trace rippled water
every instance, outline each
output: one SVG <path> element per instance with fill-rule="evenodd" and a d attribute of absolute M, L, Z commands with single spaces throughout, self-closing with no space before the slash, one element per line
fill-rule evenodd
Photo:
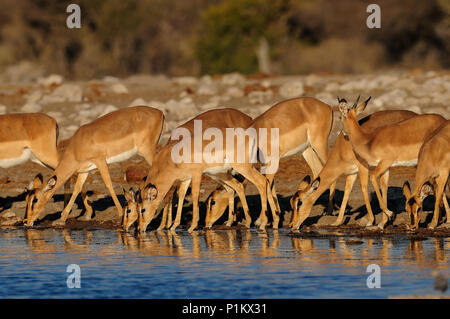
<path fill-rule="evenodd" d="M 394 238 L 358 239 L 347 237 L 324 239 L 295 238 L 282 231 L 277 232 L 259 233 L 254 230 L 223 230 L 188 233 L 184 231 L 170 232 L 150 232 L 140 236 L 118 232 L 114 230 L 72 231 L 66 230 L 10 229 L 0 231 L 0 298 L 7 298 L 242 298 L 374 298 L 404 295 L 434 295 L 432 269 L 448 274 L 448 262 L 450 255 L 450 238 L 431 238 L 420 241 L 414 241 L 407 238 Z M 369 264 L 378 264 L 381 268 L 381 288 L 369 289 L 365 283 L 369 275 L 366 271 Z M 81 271 L 81 288 L 68 289 L 66 281 L 70 273 L 66 272 L 68 264 L 79 264 Z"/>

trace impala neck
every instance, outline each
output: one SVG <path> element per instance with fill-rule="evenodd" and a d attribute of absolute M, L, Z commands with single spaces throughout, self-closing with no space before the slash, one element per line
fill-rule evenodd
<path fill-rule="evenodd" d="M 355 114 L 351 111 L 343 121 L 344 129 L 347 136 L 352 144 L 354 150 L 360 153 L 359 151 L 364 151 L 365 147 L 369 140 L 370 136 L 364 132 L 358 122 Z"/>

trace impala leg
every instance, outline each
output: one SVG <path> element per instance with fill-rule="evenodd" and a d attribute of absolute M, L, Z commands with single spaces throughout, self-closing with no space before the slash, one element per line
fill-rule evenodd
<path fill-rule="evenodd" d="M 338 226 L 342 224 L 344 220 L 344 216 L 348 201 L 351 191 L 356 180 L 358 175 L 356 174 L 351 174 L 346 177 L 346 181 L 344 195 L 337 220 L 331 225 L 336 226 Z"/>
<path fill-rule="evenodd" d="M 302 154 L 309 167 L 310 167 L 313 175 L 313 179 L 315 179 L 319 174 L 323 167 L 321 161 L 318 156 L 314 150 L 310 145 Z"/>
<path fill-rule="evenodd" d="M 114 190 L 109 171 L 107 164 L 105 160 L 100 160 L 95 163 L 101 175 L 102 179 L 112 198 L 118 211 L 119 218 L 123 216 L 123 210 L 121 205 Z"/>
<path fill-rule="evenodd" d="M 259 229 L 264 230 L 267 223 L 267 218 L 266 214 L 267 208 L 267 179 L 254 168 L 252 166 L 243 164 L 233 164 L 232 167 L 238 172 L 251 182 L 256 186 L 259 192 L 261 200 L 261 206 L 260 219 L 261 223 Z M 276 214 L 276 220 L 274 220 L 274 224 L 278 225 L 279 218 Z"/>
<path fill-rule="evenodd" d="M 276 194 L 276 192 L 275 191 L 275 196 L 272 187 L 275 174 L 266 174 L 267 184 L 266 188 L 267 187 L 266 191 L 269 204 L 272 213 L 276 213 L 279 212 L 278 208 L 279 206 Z M 261 214 L 255 222 L 255 225 L 259 226 L 260 224 L 261 226 Z"/>
<path fill-rule="evenodd" d="M 55 226 L 62 226 L 64 225 L 69 213 L 71 210 L 76 198 L 82 189 L 83 185 L 86 180 L 88 174 L 87 172 L 85 173 L 79 173 L 74 187 L 74 190 L 68 204 L 67 205 L 63 210 L 60 219 L 53 222 L 52 225 Z"/>
<path fill-rule="evenodd" d="M 167 221 L 168 210 L 169 208 L 169 203 L 171 203 L 170 199 L 166 197 L 164 206 L 162 218 L 159 226 L 157 229 L 158 231 L 162 230 L 166 227 Z"/>
<path fill-rule="evenodd" d="M 81 194 L 83 202 L 85 209 L 85 214 L 81 217 L 77 219 L 83 221 L 87 221 L 91 220 L 93 211 L 92 206 L 85 191 L 81 190 Z"/>
<path fill-rule="evenodd" d="M 385 173 L 387 169 L 391 166 L 392 162 L 390 161 L 381 161 L 376 168 L 373 173 L 370 174 L 371 181 L 376 193 L 376 194 L 379 204 L 383 211 L 383 216 L 382 220 L 378 226 L 379 228 L 383 229 L 388 220 L 389 217 L 393 216 L 393 212 L 389 211 L 386 204 L 384 203 L 387 203 L 387 199 L 386 197 L 386 202 L 380 192 L 380 189 L 378 185 L 378 179 L 381 175 Z"/>
<path fill-rule="evenodd" d="M 359 176 L 360 180 L 361 188 L 362 191 L 365 204 L 368 215 L 368 222 L 365 227 L 372 226 L 375 220 L 373 212 L 371 207 L 369 194 L 368 189 L 369 172 L 368 168 L 362 165 L 358 165 Z"/>
<path fill-rule="evenodd" d="M 192 185 L 191 189 L 193 204 L 193 215 L 191 225 L 189 229 L 188 228 L 188 232 L 192 232 L 196 227 L 197 229 L 199 218 L 199 198 L 201 182 L 201 175 L 199 176 L 193 176 L 192 181 Z"/>
<path fill-rule="evenodd" d="M 171 226 L 173 221 L 172 218 L 172 213 L 173 193 L 172 193 L 169 199 L 168 209 L 167 222 L 166 227 L 168 230 Z"/>
<path fill-rule="evenodd" d="M 224 180 L 225 184 L 226 184 L 230 187 L 232 187 L 237 194 L 241 202 L 243 209 L 245 217 L 245 226 L 250 229 L 251 221 L 252 221 L 250 216 L 249 211 L 248 205 L 246 199 L 244 186 L 242 183 L 238 182 L 233 178 L 232 178 L 228 180 Z M 233 201 L 234 199 L 234 193 L 233 195 Z M 234 215 L 235 219 L 236 215 Z"/>
<path fill-rule="evenodd" d="M 228 209 L 228 219 L 226 223 L 226 226 L 230 227 L 234 221 L 234 198 L 235 194 L 234 190 L 230 187 L 226 185 L 223 185 L 228 195 L 229 204 Z"/>
<path fill-rule="evenodd" d="M 170 228 L 170 230 L 175 230 L 179 225 L 181 221 L 181 217 L 184 199 L 187 191 L 191 182 L 190 178 L 189 180 L 183 181 L 181 182 L 179 186 L 177 194 L 178 196 L 178 203 L 176 217 L 174 222 Z"/>
<path fill-rule="evenodd" d="M 435 202 L 433 218 L 429 226 L 427 227 L 432 229 L 436 227 L 438 223 L 440 212 L 440 205 L 442 198 L 442 196 L 445 196 L 444 191 L 448 177 L 448 171 L 446 174 L 442 174 L 440 171 L 440 175 L 436 178 L 436 183 L 437 185 L 435 193 Z"/>
<path fill-rule="evenodd" d="M 336 181 L 332 183 L 330 187 L 329 196 L 328 207 L 326 208 L 326 212 L 330 214 L 332 214 L 334 211 L 334 198 L 336 187 Z M 351 189 L 350 190 L 351 192 Z"/>

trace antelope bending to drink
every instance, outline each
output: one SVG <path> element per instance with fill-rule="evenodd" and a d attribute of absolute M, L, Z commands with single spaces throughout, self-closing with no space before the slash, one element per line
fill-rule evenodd
<path fill-rule="evenodd" d="M 179 188 L 179 202 L 176 219 L 170 229 L 174 229 L 179 225 L 181 218 L 182 201 L 189 185 L 192 183 L 193 217 L 189 232 L 193 231 L 197 227 L 199 219 L 199 207 L 198 202 L 202 173 L 206 174 L 217 181 L 233 188 L 232 177 L 224 178 L 223 175 L 231 169 L 241 174 L 256 186 L 260 194 L 262 207 L 261 212 L 265 214 L 267 204 L 266 189 L 267 180 L 252 165 L 250 158 L 250 150 L 256 150 L 256 140 L 248 137 L 249 147 L 245 147 L 246 142 L 235 143 L 241 139 L 234 136 L 232 145 L 228 145 L 223 140 L 214 150 L 215 161 L 207 161 L 202 154 L 209 145 L 202 137 L 199 150 L 195 148 L 195 121 L 201 121 L 202 128 L 201 135 L 208 129 L 213 129 L 223 137 L 227 135 L 227 129 L 246 128 L 251 122 L 251 118 L 245 114 L 235 109 L 226 108 L 204 112 L 176 129 L 183 129 L 190 133 L 190 137 L 183 137 L 182 141 L 172 140 L 166 144 L 155 157 L 155 161 L 149 172 L 147 179 L 148 184 L 141 192 L 143 200 L 143 210 L 138 216 L 138 230 L 143 232 L 154 217 L 157 208 L 176 181 L 182 182 Z M 201 155 L 198 161 L 177 163 L 173 159 L 173 150 L 179 147 L 179 143 L 189 145 L 188 149 L 183 149 L 183 155 L 191 159 Z M 250 226 L 251 220 L 247 209 L 243 208 L 246 215 L 246 225 Z M 246 194 L 240 195 L 239 189 L 235 189 L 244 203 Z M 245 158 L 241 163 L 237 157 L 242 154 Z M 231 150 L 234 155 L 231 159 L 227 156 Z M 190 141 L 194 135 L 194 144 Z"/>
<path fill-rule="evenodd" d="M 404 193 L 407 199 L 406 204 L 406 209 L 410 215 L 411 219 L 411 229 L 417 229 L 419 225 L 419 215 L 422 210 L 422 204 L 427 195 L 432 193 L 432 186 L 428 181 L 435 181 L 435 202 L 433 218 L 428 228 L 435 228 L 438 223 L 441 198 L 444 204 L 446 212 L 446 222 L 450 224 L 450 211 L 445 192 L 445 188 L 448 181 L 450 183 L 449 177 L 450 169 L 450 121 L 446 121 L 431 134 L 427 138 L 420 150 L 418 160 L 418 165 L 415 180 L 416 182 L 414 191 L 412 195 L 408 181 L 403 185 Z"/>
<path fill-rule="evenodd" d="M 305 97 L 286 100 L 276 104 L 268 110 L 253 120 L 250 128 L 258 129 L 263 128 L 268 129 L 267 142 L 269 151 L 278 147 L 278 155 L 265 153 L 261 150 L 263 160 L 269 158 L 277 162 L 270 164 L 278 166 L 279 159 L 285 157 L 301 152 L 306 161 L 313 173 L 314 178 L 319 174 L 324 164 L 328 158 L 328 140 L 333 124 L 333 112 L 330 106 L 314 98 Z M 268 180 L 268 196 L 269 202 L 272 212 L 274 229 L 278 228 L 279 218 L 281 211 L 277 198 L 274 182 L 275 172 L 271 172 L 265 175 Z M 275 148 L 270 144 L 272 143 L 271 128 L 279 128 L 279 144 Z M 255 224 L 259 224 L 260 228 L 264 228 L 268 221 L 266 215 L 260 215 Z M 333 208 L 332 198 L 330 198 L 329 210 Z M 334 192 L 335 184 L 331 185 L 331 191 Z"/>
<path fill-rule="evenodd" d="M 31 227 L 39 216 L 48 201 L 60 186 L 64 184 L 74 173 L 78 173 L 78 175 L 70 201 L 63 211 L 60 220 L 53 222 L 56 227 L 64 224 L 76 198 L 80 191 L 90 171 L 96 168 L 99 169 L 102 179 L 111 195 L 120 216 L 123 214 L 121 206 L 114 191 L 108 169 L 108 164 L 124 161 L 136 154 L 142 155 L 150 165 L 152 165 L 154 153 L 163 128 L 164 116 L 162 112 L 154 108 L 143 106 L 136 106 L 111 112 L 79 128 L 71 138 L 62 158 L 56 168 L 52 177 L 38 188 L 29 196 L 27 205 L 29 214 L 27 220 L 27 225 Z M 83 218 L 88 220 L 91 216 Z"/>
<path fill-rule="evenodd" d="M 345 190 L 338 217 L 333 225 L 337 226 L 342 224 L 344 220 L 344 215 L 350 194 L 357 177 L 359 174 L 361 187 L 368 215 L 368 222 L 366 226 L 371 226 L 375 220 L 372 211 L 368 191 L 368 185 L 369 173 L 367 167 L 358 160 L 353 151 L 352 144 L 340 133 L 325 165 L 319 175 L 313 182 L 308 175 L 300 184 L 298 190 L 291 199 L 291 205 L 293 212 L 293 225 L 297 225 L 298 218 L 305 220 L 310 214 L 312 207 L 316 201 L 342 174 L 346 174 Z M 363 131 L 370 134 L 377 129 L 383 126 L 395 124 L 418 115 L 419 114 L 409 111 L 399 110 L 397 111 L 382 111 L 374 113 L 360 120 L 359 123 Z M 387 193 L 387 181 L 382 178 L 381 183 L 382 193 Z M 329 197 L 334 197 L 331 193 Z M 302 225 L 298 223 L 298 228 Z"/>
<path fill-rule="evenodd" d="M 56 120 L 49 116 L 42 113 L 25 113 L 21 114 L 12 114 L 0 115 L 0 167 L 7 169 L 24 163 L 30 160 L 33 162 L 54 170 L 60 161 L 60 157 L 57 148 L 57 143 L 59 132 L 58 126 Z M 27 189 L 32 192 L 33 186 L 38 185 L 38 180 L 43 178 L 39 176 Z M 69 187 L 68 183 L 65 187 Z"/>
<path fill-rule="evenodd" d="M 392 166 L 415 166 L 417 162 L 419 151 L 427 136 L 431 133 L 444 122 L 447 121 L 442 116 L 435 114 L 427 114 L 419 115 L 395 124 L 381 127 L 369 133 L 363 131 L 357 120 L 357 114 L 363 111 L 367 104 L 370 98 L 365 102 L 358 105 L 359 97 L 352 107 L 348 107 L 345 99 L 339 100 L 339 109 L 341 113 L 341 120 L 343 124 L 343 134 L 351 143 L 355 154 L 366 167 L 371 167 L 370 176 L 371 181 L 374 188 L 381 208 L 384 214 L 383 219 L 378 226 L 382 229 L 389 219 L 394 214 L 387 208 L 387 192 L 381 195 L 378 183 L 380 177 L 385 180 L 387 185 L 389 174 L 389 168 Z M 304 221 L 300 218 L 300 224 Z"/>

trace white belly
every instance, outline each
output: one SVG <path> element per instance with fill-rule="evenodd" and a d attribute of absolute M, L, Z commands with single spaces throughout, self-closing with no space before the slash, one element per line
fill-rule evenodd
<path fill-rule="evenodd" d="M 280 158 L 282 158 L 293 155 L 299 152 L 303 152 L 309 145 L 309 142 L 305 142 L 307 143 L 302 144 L 295 148 L 290 150 L 287 152 L 281 155 Z"/>
<path fill-rule="evenodd" d="M 418 160 L 416 159 L 408 161 L 393 162 L 392 167 L 398 167 L 396 166 L 407 167 L 416 166 L 418 164 Z"/>
<path fill-rule="evenodd" d="M 208 168 L 203 171 L 204 174 L 211 175 L 218 175 L 216 174 L 226 173 L 231 169 L 231 165 L 227 164 L 226 164 L 222 166 L 217 166 Z"/>
<path fill-rule="evenodd" d="M 15 166 L 20 165 L 35 157 L 32 152 L 30 148 L 25 148 L 22 153 L 21 156 L 14 158 L 0 159 L 0 167 L 3 168 L 7 168 L 5 169 Z"/>
<path fill-rule="evenodd" d="M 138 153 L 137 148 L 136 146 L 135 148 L 134 148 L 130 150 L 116 155 L 108 158 L 106 159 L 106 163 L 109 164 L 115 163 L 122 162 L 127 160 Z M 79 172 L 87 172 L 95 169 L 98 167 L 93 163 L 92 163 L 86 168 Z"/>

